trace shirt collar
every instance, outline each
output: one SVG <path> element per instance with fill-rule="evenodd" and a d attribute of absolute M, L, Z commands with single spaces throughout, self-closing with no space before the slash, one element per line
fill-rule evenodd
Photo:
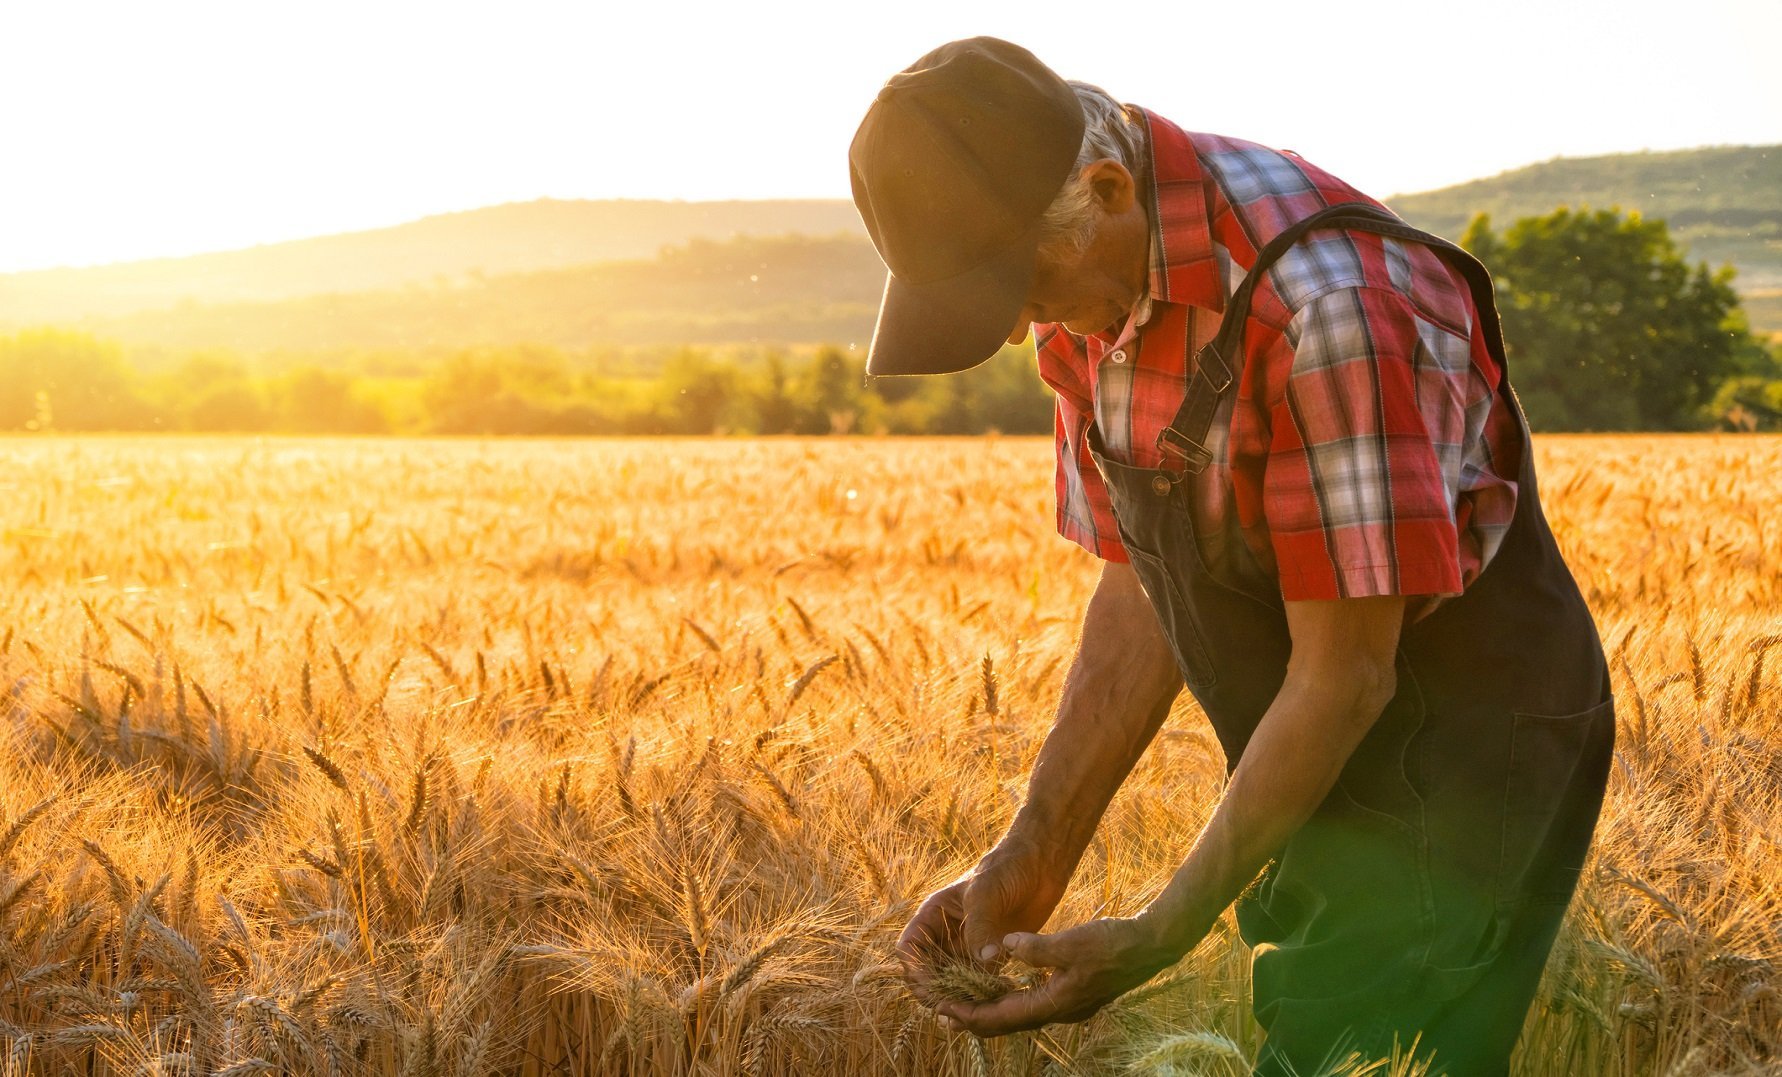
<path fill-rule="evenodd" d="M 1201 167 L 1190 135 L 1163 117 L 1141 107 L 1146 137 L 1144 185 L 1151 225 L 1149 283 L 1148 292 L 1135 311 L 1141 323 L 1148 317 L 1151 301 L 1197 306 L 1222 313 L 1226 298 L 1212 238 L 1207 179 Z"/>

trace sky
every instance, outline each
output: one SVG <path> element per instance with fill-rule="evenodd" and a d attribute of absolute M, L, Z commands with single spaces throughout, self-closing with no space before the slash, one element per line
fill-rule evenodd
<path fill-rule="evenodd" d="M 1560 156 L 1782 141 L 1782 0 L 1502 0 L 1490 5 L 1418 0 L 1073 3 L 910 0 L 871 5 L 824 0 L 429 3 L 235 0 L 0 0 L 0 272 L 188 254 L 394 224 L 425 215 L 538 198 L 847 198 L 846 145 L 883 80 L 941 42 L 986 33 L 1024 44 L 1064 77 L 1086 79 L 1193 130 L 1220 132 L 1292 150 L 1377 196 L 1429 189 Z"/>

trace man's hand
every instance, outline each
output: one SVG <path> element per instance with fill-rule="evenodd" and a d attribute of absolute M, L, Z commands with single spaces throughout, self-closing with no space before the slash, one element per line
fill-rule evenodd
<path fill-rule="evenodd" d="M 1257 728 L 1217 809 L 1186 861 L 1157 899 L 1135 918 L 1098 920 L 1050 935 L 1015 933 L 1005 940 L 1014 957 L 1052 973 L 1037 986 L 982 1003 L 946 1002 L 936 1009 L 955 1026 L 985 1037 L 1036 1028 L 1049 1023 L 1081 1021 L 1178 959 L 1199 941 L 1222 911 L 1324 799 L 1344 765 L 1395 691 L 1394 659 L 1406 602 L 1401 597 L 1287 603 L 1288 620 L 1294 648 L 1284 685 Z"/>
<path fill-rule="evenodd" d="M 1084 1021 L 1123 993 L 1145 982 L 1182 955 L 1161 942 L 1141 917 L 1132 919 L 1099 919 L 1053 934 L 1014 933 L 1004 941 L 1012 956 L 1036 968 L 1050 970 L 1050 975 L 1035 986 L 985 1002 L 945 1002 L 937 1008 L 946 1027 L 988 1037 L 1039 1028 L 1050 1023 Z"/>
<path fill-rule="evenodd" d="M 975 961 L 989 966 L 1000 962 L 1005 935 L 1038 931 L 1055 908 L 1108 802 L 1164 719 L 1182 684 L 1172 653 L 1134 571 L 1126 564 L 1108 563 L 1086 610 L 1082 635 L 1060 701 L 1057 719 L 1036 760 L 1026 800 L 1005 836 L 972 872 L 927 898 L 900 937 L 897 951 L 912 992 L 927 1005 L 938 1003 L 928 985 L 936 961 Z"/>
<path fill-rule="evenodd" d="M 1036 846 L 1005 838 L 972 871 L 925 900 L 898 939 L 897 950 L 906 983 L 919 1000 L 932 1006 L 936 1001 L 929 988 L 934 963 L 950 960 L 995 964 L 1001 961 L 1003 938 L 1011 933 L 1032 932 L 1043 926 L 1063 894 L 1070 870 Z"/>

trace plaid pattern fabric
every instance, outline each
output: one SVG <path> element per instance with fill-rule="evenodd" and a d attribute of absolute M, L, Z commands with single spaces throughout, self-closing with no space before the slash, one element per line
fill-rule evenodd
<path fill-rule="evenodd" d="M 1428 596 L 1419 612 L 1460 591 L 1483 570 L 1500 543 L 1514 511 L 1521 442 L 1518 420 L 1497 390 L 1502 373 L 1485 346 L 1464 280 L 1426 247 L 1371 234 L 1317 230 L 1289 250 L 1256 288 L 1237 384 L 1224 395 L 1207 440 L 1215 461 L 1189 487 L 1197 534 L 1209 570 L 1240 585 L 1276 587 L 1287 601 L 1394 594 Z M 1192 354 L 1216 334 L 1226 302 L 1269 239 L 1298 219 L 1337 202 L 1374 201 L 1293 154 L 1222 136 L 1185 133 L 1159 116 L 1143 113 L 1150 135 L 1151 266 L 1148 292 L 1122 330 L 1080 338 L 1057 326 L 1036 326 L 1040 375 L 1056 392 L 1057 493 L 1059 533 L 1106 559 L 1125 561 L 1108 496 L 1085 443 L 1092 416 L 1112 457 L 1136 466 L 1160 464 L 1155 438 L 1184 400 Z"/>

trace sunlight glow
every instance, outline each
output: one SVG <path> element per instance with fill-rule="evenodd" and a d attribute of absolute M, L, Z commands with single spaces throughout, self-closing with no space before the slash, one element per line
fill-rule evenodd
<path fill-rule="evenodd" d="M 500 6 L 323 0 L 309 4 L 77 0 L 0 6 L 0 263 L 0 271 L 190 253 L 398 223 L 423 215 L 541 197 L 694 199 L 847 196 L 845 146 L 879 83 L 933 45 L 986 32 L 1026 44 L 1066 77 L 1085 78 L 1193 128 L 1287 146 L 1378 195 L 1440 186 L 1555 156 L 1782 140 L 1782 68 L 1767 54 L 1782 37 L 1782 6 L 1767 0 L 1705 0 L 1701 3 L 1510 0 L 1492 8 L 1380 0 L 1362 17 L 1335 18 L 1328 6 L 1301 0 L 1270 4 L 1266 17 L 1243 5 L 1140 3 L 1120 18 L 1087 4 L 914 1 L 873 23 L 852 6 L 793 0 L 743 5 L 520 2 Z"/>

